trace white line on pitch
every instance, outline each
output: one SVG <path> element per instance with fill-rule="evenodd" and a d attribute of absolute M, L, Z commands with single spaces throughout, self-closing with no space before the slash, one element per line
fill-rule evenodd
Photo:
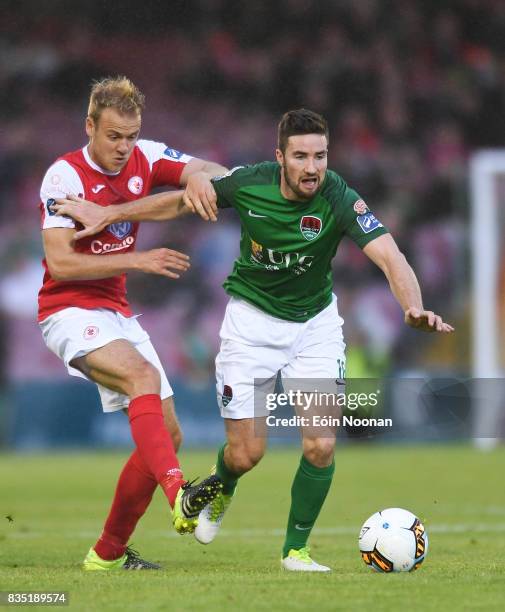
<path fill-rule="evenodd" d="M 486 524 L 482 523 L 472 524 L 425 524 L 428 533 L 438 533 L 442 534 L 457 533 L 482 533 L 505 532 L 505 523 L 495 524 Z M 25 539 L 53 536 L 74 537 L 87 539 L 96 537 L 99 530 L 95 531 L 43 531 L 13 532 L 7 537 Z M 271 529 L 252 528 L 248 529 L 222 529 L 218 537 L 234 537 L 255 538 L 281 536 L 285 534 L 285 529 Z M 360 527 L 317 527 L 312 530 L 312 535 L 357 535 Z M 173 531 L 153 530 L 146 528 L 139 533 L 139 537 L 171 537 L 180 538 L 179 534 Z"/>

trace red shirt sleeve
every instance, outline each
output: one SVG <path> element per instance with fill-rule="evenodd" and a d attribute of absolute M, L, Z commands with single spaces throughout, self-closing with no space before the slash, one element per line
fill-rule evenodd
<path fill-rule="evenodd" d="M 139 140 L 137 144 L 147 159 L 151 169 L 151 179 L 153 187 L 166 185 L 176 187 L 180 187 L 180 178 L 185 166 L 193 157 L 170 147 L 163 143 L 145 140 Z"/>

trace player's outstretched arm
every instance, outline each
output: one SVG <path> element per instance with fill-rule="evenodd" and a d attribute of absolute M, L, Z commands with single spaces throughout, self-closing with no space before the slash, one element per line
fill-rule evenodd
<path fill-rule="evenodd" d="M 410 326 L 423 331 L 448 333 L 455 331 L 453 327 L 443 321 L 441 316 L 424 309 L 419 284 L 414 272 L 399 249 L 391 235 L 385 234 L 373 240 L 366 245 L 363 250 L 368 257 L 383 271 L 389 282 L 393 294 L 401 306 L 404 312 L 405 323 Z"/>
<path fill-rule="evenodd" d="M 115 253 L 111 255 L 90 255 L 76 252 L 73 248 L 73 239 L 74 229 L 66 228 L 50 228 L 42 231 L 44 249 L 49 272 L 54 280 L 63 281 L 100 279 L 135 271 L 162 275 L 175 280 L 190 267 L 189 256 L 180 252 L 165 248 L 154 249 L 149 251 L 122 253 Z"/>
<path fill-rule="evenodd" d="M 59 216 L 67 216 L 82 224 L 84 229 L 75 233 L 73 237 L 74 241 L 97 233 L 110 224 L 125 221 L 166 221 L 187 213 L 192 212 L 185 205 L 182 199 L 183 191 L 171 191 L 148 196 L 135 201 L 112 206 L 101 206 L 72 194 L 68 194 L 66 198 L 57 198 L 50 208 Z"/>
<path fill-rule="evenodd" d="M 193 158 L 185 167 L 181 175 L 180 184 L 186 188 L 183 195 L 183 200 L 188 209 L 192 212 L 198 214 L 205 220 L 217 221 L 217 197 L 211 182 L 211 178 L 225 174 L 229 169 L 216 163 L 197 158 Z"/>

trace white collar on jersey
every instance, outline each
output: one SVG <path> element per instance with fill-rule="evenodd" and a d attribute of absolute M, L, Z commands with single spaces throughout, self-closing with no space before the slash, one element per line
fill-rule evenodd
<path fill-rule="evenodd" d="M 102 168 L 93 161 L 90 156 L 88 150 L 88 144 L 82 148 L 83 155 L 86 161 L 94 170 L 98 171 L 103 174 L 111 176 L 117 176 L 121 171 L 114 172 L 108 171 Z"/>

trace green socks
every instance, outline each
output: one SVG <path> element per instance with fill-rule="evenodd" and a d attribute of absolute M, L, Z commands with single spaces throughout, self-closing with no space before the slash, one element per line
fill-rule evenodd
<path fill-rule="evenodd" d="M 289 515 L 285 541 L 282 555 L 285 559 L 290 549 L 298 550 L 305 547 L 309 536 L 325 500 L 331 484 L 335 468 L 334 460 L 330 466 L 320 468 L 313 465 L 302 455 L 299 467 L 294 478 L 291 490 L 291 506 Z"/>
<path fill-rule="evenodd" d="M 223 494 L 229 495 L 233 493 L 236 487 L 238 479 L 240 476 L 230 470 L 226 465 L 224 461 L 224 451 L 226 447 L 226 441 L 219 450 L 216 465 L 216 475 L 219 476 L 223 483 Z"/>
<path fill-rule="evenodd" d="M 316 520 L 324 503 L 331 484 L 335 468 L 334 460 L 328 467 L 319 468 L 311 464 L 303 455 L 294 478 L 291 490 L 291 506 L 289 515 L 285 541 L 283 549 L 283 558 L 287 556 L 290 549 L 298 550 L 306 546 L 307 541 Z M 221 479 L 223 483 L 223 494 L 228 495 L 233 493 L 236 487 L 239 475 L 229 469 L 224 462 L 224 452 L 227 444 L 225 442 L 218 452 L 216 467 L 216 473 Z"/>

